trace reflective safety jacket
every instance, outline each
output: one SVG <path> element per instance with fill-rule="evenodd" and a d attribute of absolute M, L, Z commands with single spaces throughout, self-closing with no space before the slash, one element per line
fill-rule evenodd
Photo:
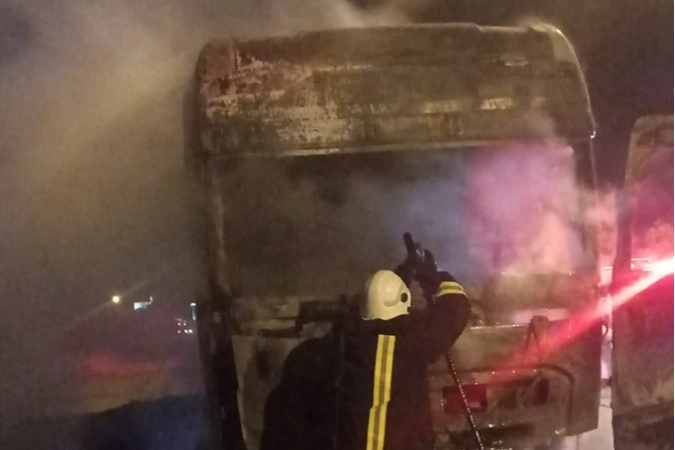
<path fill-rule="evenodd" d="M 423 314 L 415 312 L 389 320 L 359 320 L 345 331 L 339 380 L 337 423 L 337 450 L 428 450 L 433 448 L 434 438 L 430 411 L 427 366 L 435 361 L 454 344 L 467 325 L 470 314 L 470 305 L 462 287 L 448 273 L 439 273 L 436 292 L 436 300 Z"/>

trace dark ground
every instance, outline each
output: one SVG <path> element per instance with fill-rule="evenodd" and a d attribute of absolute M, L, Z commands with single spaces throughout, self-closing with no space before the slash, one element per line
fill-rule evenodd
<path fill-rule="evenodd" d="M 97 414 L 91 414 L 27 420 L 11 428 L 2 439 L 2 448 L 6 450 L 52 450 L 56 449 L 73 450 L 193 450 L 205 448 L 205 440 L 206 434 L 204 412 L 204 404 L 201 397 L 193 396 L 175 396 L 147 402 L 135 402 Z"/>

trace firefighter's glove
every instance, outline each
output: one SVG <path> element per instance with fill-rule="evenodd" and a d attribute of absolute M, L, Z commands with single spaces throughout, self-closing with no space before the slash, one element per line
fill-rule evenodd
<path fill-rule="evenodd" d="M 399 264 L 394 271 L 404 282 L 410 289 L 410 287 L 412 282 L 415 278 L 418 268 L 419 263 L 417 259 L 412 256 L 408 256 L 403 263 Z"/>
<path fill-rule="evenodd" d="M 419 263 L 417 270 L 421 273 L 434 274 L 438 272 L 437 264 L 434 256 L 428 249 L 424 249 L 422 259 Z"/>
<path fill-rule="evenodd" d="M 438 272 L 436 262 L 434 256 L 429 250 L 425 249 L 423 259 L 419 261 L 415 276 L 421 288 L 426 299 L 430 299 L 435 293 L 442 279 L 441 272 Z"/>
<path fill-rule="evenodd" d="M 416 278 L 422 290 L 424 296 L 426 300 L 431 300 L 438 288 L 440 284 L 441 280 L 440 273 L 433 271 L 420 271 L 416 274 Z"/>

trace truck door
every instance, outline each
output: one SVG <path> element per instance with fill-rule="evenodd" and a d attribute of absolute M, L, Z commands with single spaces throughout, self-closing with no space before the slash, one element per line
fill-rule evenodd
<path fill-rule="evenodd" d="M 613 305 L 612 400 L 614 442 L 616 450 L 673 449 L 673 194 L 673 116 L 651 116 L 641 118 L 636 122 L 631 136 L 624 190 L 621 197 L 622 211 L 619 220 L 619 237 L 611 290 Z"/>

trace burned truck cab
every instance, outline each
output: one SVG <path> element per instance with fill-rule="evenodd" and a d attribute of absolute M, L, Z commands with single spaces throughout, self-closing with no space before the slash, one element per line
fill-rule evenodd
<path fill-rule="evenodd" d="M 473 304 L 475 320 L 451 350 L 473 415 L 486 443 L 495 446 L 552 446 L 562 438 L 596 428 L 600 388 L 601 323 L 593 316 L 599 303 L 597 239 L 589 212 L 595 186 L 593 147 L 594 123 L 584 79 L 574 52 L 566 38 L 554 27 L 484 27 L 468 24 L 442 24 L 321 31 L 252 40 L 215 39 L 203 49 L 197 67 L 198 159 L 205 208 L 210 296 L 200 304 L 200 336 L 207 380 L 226 442 L 241 438 L 244 448 L 259 450 L 264 435 L 266 406 L 282 378 L 287 356 L 302 343 L 330 333 L 332 310 L 359 291 L 373 271 L 394 267 L 402 260 L 401 235 L 410 230 L 464 286 Z M 458 399 L 458 390 L 442 360 L 430 368 L 430 393 L 437 448 L 464 448 L 469 427 Z M 300 321 L 309 307 L 324 312 Z M 413 297 L 413 308 L 424 301 Z"/>

